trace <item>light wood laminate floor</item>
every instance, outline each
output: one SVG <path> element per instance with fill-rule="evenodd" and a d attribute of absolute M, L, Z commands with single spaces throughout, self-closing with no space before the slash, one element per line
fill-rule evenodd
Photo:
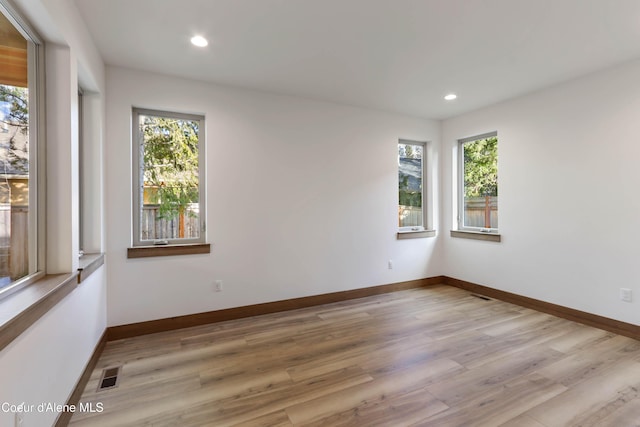
<path fill-rule="evenodd" d="M 433 286 L 286 312 L 109 342 L 82 396 L 82 402 L 103 403 L 104 413 L 75 413 L 71 426 L 347 426 L 507 426 L 511 427 L 572 426 L 640 426 L 640 342 L 496 300 L 485 301 L 455 287 Z M 123 366 L 118 388 L 96 392 L 103 368 Z"/>

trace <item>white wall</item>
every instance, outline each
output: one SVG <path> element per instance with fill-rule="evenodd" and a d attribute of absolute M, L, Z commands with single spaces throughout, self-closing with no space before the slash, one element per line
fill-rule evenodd
<path fill-rule="evenodd" d="M 640 182 L 640 87 L 637 83 L 640 72 L 640 61 L 606 71 L 443 122 L 443 181 L 443 231 L 454 227 L 452 207 L 455 191 L 455 160 L 453 155 L 457 139 L 497 130 L 499 142 L 499 224 L 502 244 L 446 237 L 443 242 L 446 275 L 631 323 L 640 324 L 640 272 L 637 267 L 640 254 L 640 200 L 637 189 Z M 632 303 L 621 302 L 617 296 L 620 286 L 634 289 L 636 300 Z"/>
<path fill-rule="evenodd" d="M 640 64 L 636 62 L 450 120 L 438 122 L 302 99 L 219 86 L 110 67 L 105 80 L 103 65 L 72 0 L 18 0 L 18 5 L 49 43 L 60 49 L 49 65 L 50 87 L 59 79 L 70 98 L 50 104 L 70 110 L 60 119 L 63 123 L 50 122 L 52 145 L 65 148 L 67 173 L 51 162 L 48 174 L 64 173 L 66 185 L 55 190 L 65 204 L 57 212 L 72 212 L 77 204 L 77 137 L 71 129 L 74 114 L 73 87 L 79 82 L 90 93 L 91 146 L 87 156 L 97 175 L 88 176 L 91 218 L 97 218 L 86 232 L 95 251 L 104 248 L 102 154 L 106 155 L 106 190 L 107 264 L 0 353 L 0 402 L 22 403 L 65 402 L 106 326 L 417 279 L 443 274 L 640 325 L 639 304 L 618 301 L 618 287 L 630 287 L 640 296 L 635 266 L 640 229 L 639 202 L 634 191 L 640 176 L 637 159 L 640 154 L 640 88 L 636 82 Z M 126 249 L 131 243 L 131 106 L 206 114 L 207 126 L 207 203 L 208 241 L 212 243 L 212 254 L 127 260 Z M 447 231 L 453 227 L 454 153 L 457 138 L 498 130 L 500 173 L 500 227 L 502 244 L 450 238 Z M 396 241 L 397 165 L 397 139 L 430 140 L 431 213 L 439 238 Z M 78 229 L 77 219 L 63 223 L 64 251 L 73 252 Z M 26 425 L 50 425 L 58 414 L 26 414 Z M 211 289 L 214 279 L 224 280 L 224 291 L 216 294 Z M 0 425 L 11 425 L 14 416 L 0 412 Z M 75 263 L 67 252 L 54 268 Z M 106 86 L 108 122 L 103 126 Z M 387 260 L 394 260 L 394 270 L 387 270 Z M 102 142 L 106 127 L 108 145 Z"/>
<path fill-rule="evenodd" d="M 47 228 L 47 247 L 46 260 L 47 272 L 53 274 L 78 270 L 79 232 L 79 180 L 78 140 L 77 64 L 72 51 L 69 47 L 50 44 L 46 46 L 46 118 L 47 198 L 46 214 Z"/>
<path fill-rule="evenodd" d="M 47 272 L 70 272 L 77 268 L 78 224 L 78 182 L 79 178 L 76 88 L 79 82 L 91 95 L 87 116 L 88 140 L 87 168 L 93 173 L 87 191 L 93 191 L 88 210 L 92 216 L 102 217 L 102 153 L 104 110 L 104 67 L 72 0 L 18 0 L 16 5 L 40 34 L 47 46 L 47 60 L 45 66 L 47 77 L 47 146 L 50 156 L 47 163 L 47 228 L 48 253 Z M 9 345 L 0 351 L 0 403 L 21 404 L 66 403 L 106 326 L 106 266 L 103 266 Z M 25 413 L 25 426 L 46 426 L 55 422 L 58 413 Z M 99 250 L 103 247 L 103 225 L 94 221 L 88 234 L 91 248 Z M 14 415 L 0 411 L 0 426 L 13 426 Z"/>
<path fill-rule="evenodd" d="M 58 412 L 38 412 L 37 407 L 40 403 L 65 405 L 94 349 L 97 341 L 105 329 L 106 307 L 105 266 L 95 272 L 76 289 L 5 348 L 0 352 L 0 376 L 2 383 L 0 390 L 0 403 L 36 405 L 35 411 L 24 413 L 24 426 L 43 426 L 52 425 L 58 417 Z M 14 426 L 14 414 L 0 411 L 0 426 Z"/>
<path fill-rule="evenodd" d="M 296 98 L 213 85 L 118 68 L 107 67 L 107 218 L 109 267 L 108 324 L 116 325 L 422 278 L 438 275 L 442 272 L 436 252 L 436 238 L 396 241 L 397 219 L 397 139 L 430 140 L 434 159 L 439 153 L 439 122 Z M 126 259 L 126 250 L 131 244 L 131 106 L 205 114 L 207 139 L 207 210 L 208 240 L 212 245 L 212 254 L 138 259 Z M 213 293 L 213 280 L 224 280 L 224 292 Z M 387 260 L 394 260 L 394 270 L 387 270 Z"/>

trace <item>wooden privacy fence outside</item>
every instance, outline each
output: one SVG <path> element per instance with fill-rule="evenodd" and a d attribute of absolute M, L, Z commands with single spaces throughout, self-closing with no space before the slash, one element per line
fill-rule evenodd
<path fill-rule="evenodd" d="M 29 267 L 28 258 L 28 206 L 3 204 L 0 204 L 0 277 L 4 278 L 8 277 L 12 280 L 27 276 Z"/>
<path fill-rule="evenodd" d="M 490 219 L 490 228 L 498 228 L 498 201 L 497 196 L 491 196 L 487 198 L 483 197 L 465 198 L 464 221 L 464 225 L 470 227 L 486 227 L 486 219 Z"/>
<path fill-rule="evenodd" d="M 159 205 L 153 204 L 145 204 L 142 211 L 140 224 L 141 234 L 141 240 L 171 239 L 182 238 L 195 238 L 199 237 L 199 211 L 197 203 L 190 205 L 185 209 L 184 218 L 184 236 L 180 238 L 179 234 L 180 218 L 176 216 L 170 219 L 161 219 L 158 217 L 159 213 Z"/>
<path fill-rule="evenodd" d="M 407 206 L 403 205 L 399 205 L 398 215 L 399 221 L 399 227 L 408 227 L 423 226 L 422 221 L 423 223 L 422 209 L 421 207 Z"/>
<path fill-rule="evenodd" d="M 465 209 L 464 211 L 465 219 L 464 226 L 485 228 L 485 219 L 489 219 L 491 228 L 498 228 L 498 201 L 496 196 L 490 196 L 487 201 L 485 197 L 467 198 L 465 201 Z M 399 205 L 398 211 L 399 225 L 401 227 L 421 226 L 423 221 L 422 216 L 422 208 L 418 207 Z"/>

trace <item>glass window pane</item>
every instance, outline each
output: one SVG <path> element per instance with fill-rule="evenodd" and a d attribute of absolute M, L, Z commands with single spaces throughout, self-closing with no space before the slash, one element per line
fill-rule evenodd
<path fill-rule="evenodd" d="M 140 240 L 159 240 L 196 239 L 200 237 L 198 151 L 200 121 L 140 114 L 139 119 L 141 143 L 140 148 L 140 198 L 141 202 L 140 221 Z"/>
<path fill-rule="evenodd" d="M 27 61 L 28 42 L 6 17 L 0 12 L 0 78 L 0 288 L 7 286 L 14 281 L 30 274 L 29 268 L 29 226 L 30 222 L 29 197 L 30 184 L 29 179 L 30 156 L 29 143 L 29 99 Z"/>
<path fill-rule="evenodd" d="M 463 200 L 464 204 L 463 227 L 472 227 L 498 229 L 498 221 L 497 144 L 497 135 L 486 138 L 462 143 L 463 153 L 463 171 L 464 177 Z"/>
<path fill-rule="evenodd" d="M 399 227 L 421 228 L 424 226 L 423 203 L 423 157 L 424 145 L 420 144 L 399 143 L 398 148 L 398 182 L 399 200 L 398 213 Z"/>

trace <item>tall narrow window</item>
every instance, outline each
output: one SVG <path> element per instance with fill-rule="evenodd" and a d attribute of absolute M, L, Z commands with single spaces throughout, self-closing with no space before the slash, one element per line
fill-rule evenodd
<path fill-rule="evenodd" d="M 39 269 L 38 255 L 41 250 L 38 246 L 37 185 L 36 138 L 37 101 L 36 76 L 39 47 L 24 25 L 18 22 L 18 17 L 4 2 L 0 1 L 0 294 L 6 294 L 33 280 Z"/>
<path fill-rule="evenodd" d="M 425 143 L 404 140 L 400 140 L 398 147 L 398 192 L 399 196 L 398 215 L 398 223 L 399 231 L 421 231 L 425 230 L 426 219 L 424 201 L 425 201 L 424 184 Z"/>
<path fill-rule="evenodd" d="M 83 107 L 84 109 L 83 100 L 83 91 L 79 86 L 78 91 L 78 153 L 79 165 L 78 174 L 79 172 L 78 189 L 79 198 L 78 205 L 79 235 L 78 239 L 79 247 L 78 257 L 82 257 L 84 254 L 84 211 L 83 207 L 84 201 L 84 174 L 85 170 L 84 165 L 84 122 Z"/>
<path fill-rule="evenodd" d="M 134 163 L 134 245 L 141 246 L 156 244 L 177 244 L 205 242 L 204 179 L 203 173 L 204 157 L 204 117 L 200 116 L 149 110 L 133 109 Z"/>
<path fill-rule="evenodd" d="M 460 176 L 459 181 L 459 229 L 465 229 L 488 232 L 498 232 L 498 153 L 497 149 L 498 143 L 497 132 L 491 133 L 463 139 L 459 141 Z"/>

